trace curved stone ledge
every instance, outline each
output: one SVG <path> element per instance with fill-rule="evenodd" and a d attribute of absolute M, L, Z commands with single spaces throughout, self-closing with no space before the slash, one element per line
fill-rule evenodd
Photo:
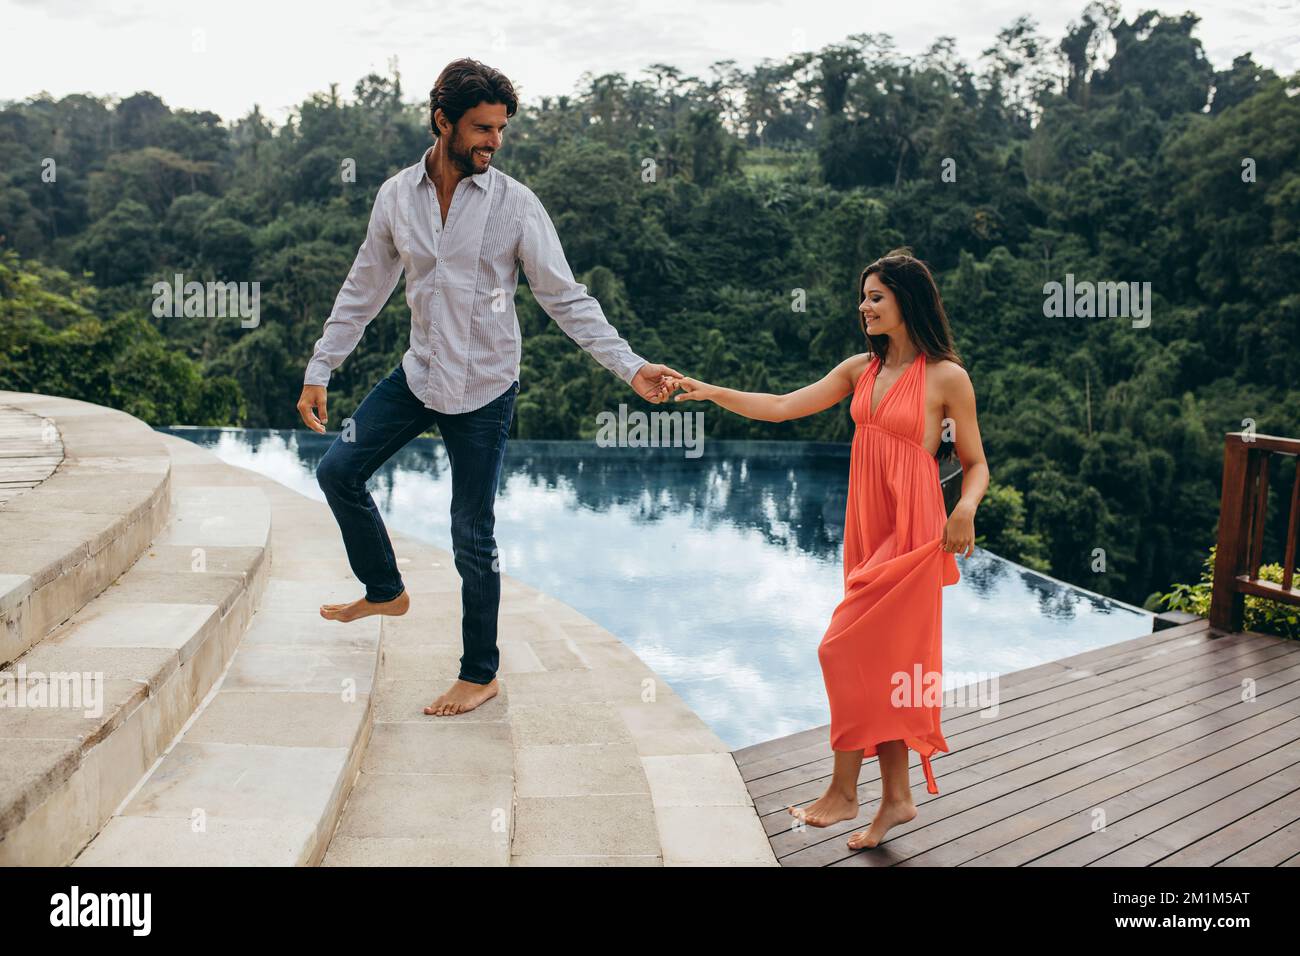
<path fill-rule="evenodd" d="M 5 545 L 0 555 L 0 668 L 11 663 L 75 613 L 133 564 L 168 519 L 171 463 L 157 433 L 142 422 L 122 412 L 71 399 L 0 390 L 0 404 L 55 424 L 63 456 L 50 476 L 22 494 L 0 503 L 0 539 Z"/>
<path fill-rule="evenodd" d="M 184 465 L 174 468 L 169 521 L 131 567 L 9 667 L 9 677 L 54 686 L 53 675 L 78 675 L 98 681 L 102 696 L 97 712 L 69 706 L 0 706 L 0 865 L 57 865 L 69 863 L 103 827 L 187 725 L 221 677 L 246 630 L 267 582 L 270 510 L 260 488 L 195 485 L 209 477 Z"/>

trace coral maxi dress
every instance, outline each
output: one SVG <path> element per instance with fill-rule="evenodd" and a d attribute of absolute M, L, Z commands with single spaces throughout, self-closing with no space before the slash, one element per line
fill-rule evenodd
<path fill-rule="evenodd" d="M 920 754 L 929 794 L 939 793 L 929 762 L 933 752 L 950 750 L 939 727 L 942 704 L 941 660 L 942 588 L 960 580 L 954 554 L 941 549 L 947 516 L 935 457 L 924 448 L 926 355 L 920 353 L 881 397 L 874 413 L 869 406 L 881 359 L 874 357 L 855 388 L 850 410 L 856 426 L 852 445 L 844 540 L 845 591 L 818 650 L 831 710 L 831 749 L 877 754 L 877 743 L 900 739 Z"/>

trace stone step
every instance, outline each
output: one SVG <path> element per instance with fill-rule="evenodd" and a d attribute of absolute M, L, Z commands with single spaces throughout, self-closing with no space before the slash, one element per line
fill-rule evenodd
<path fill-rule="evenodd" d="M 0 447 L 5 485 L 0 495 L 0 608 L 0 669 L 9 665 L 84 606 L 135 562 L 167 521 L 170 498 L 170 460 L 157 433 L 142 422 L 120 411 L 61 397 L 0 390 Z"/>
<path fill-rule="evenodd" d="M 313 865 L 321 861 L 356 776 L 372 729 L 372 690 L 378 666 L 379 620 L 372 618 L 346 624 L 321 619 L 320 602 L 349 600 L 360 596 L 329 509 L 271 481 L 254 476 L 274 512 L 274 542 L 265 593 L 219 684 L 156 765 L 75 861 L 77 866 L 200 865 Z M 183 514 L 178 526 L 199 524 L 239 542 L 238 511 L 214 494 Z M 188 463 L 177 470 L 204 471 L 208 482 L 217 474 L 251 474 L 221 464 L 206 451 L 190 446 Z"/>
<path fill-rule="evenodd" d="M 169 460 L 170 519 L 135 563 L 9 667 L 12 688 L 20 676 L 27 681 L 26 700 L 41 706 L 0 706 L 0 865 L 58 865 L 70 863 L 107 822 L 199 708 L 224 671 L 266 587 L 272 512 L 253 474 L 230 468 L 224 485 L 200 484 L 212 477 L 200 469 L 172 463 L 164 437 L 150 431 Z M 56 707 L 31 696 L 31 687 L 55 687 L 52 675 L 68 675 L 67 692 Z M 189 449 L 177 446 L 177 462 L 191 461 Z M 67 488 L 66 508 L 78 505 Z M 20 500 L 34 499 L 42 488 Z"/>

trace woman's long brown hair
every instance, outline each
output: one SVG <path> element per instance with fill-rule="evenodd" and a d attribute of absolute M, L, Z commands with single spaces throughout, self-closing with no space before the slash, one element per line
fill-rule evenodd
<path fill-rule="evenodd" d="M 901 247 L 872 262 L 861 271 L 857 288 L 859 324 L 872 352 L 884 363 L 888 355 L 889 336 L 868 334 L 860 306 L 865 297 L 863 286 L 868 276 L 875 274 L 894 295 L 910 339 L 918 350 L 931 360 L 947 359 L 964 366 L 957 352 L 948 318 L 936 283 L 926 263 L 914 257 L 909 247 Z M 942 440 L 935 456 L 938 461 L 951 456 L 955 453 L 954 443 Z"/>

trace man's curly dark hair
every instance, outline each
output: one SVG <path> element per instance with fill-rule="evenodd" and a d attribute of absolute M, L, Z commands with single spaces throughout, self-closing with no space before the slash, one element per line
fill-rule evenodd
<path fill-rule="evenodd" d="M 434 119 L 435 110 L 441 108 L 449 122 L 454 125 L 468 110 L 484 102 L 505 104 L 508 118 L 514 115 L 518 107 L 517 97 L 510 81 L 503 73 L 474 59 L 462 58 L 451 62 L 441 71 L 430 93 L 429 113 L 431 130 L 434 136 L 440 135 Z"/>

